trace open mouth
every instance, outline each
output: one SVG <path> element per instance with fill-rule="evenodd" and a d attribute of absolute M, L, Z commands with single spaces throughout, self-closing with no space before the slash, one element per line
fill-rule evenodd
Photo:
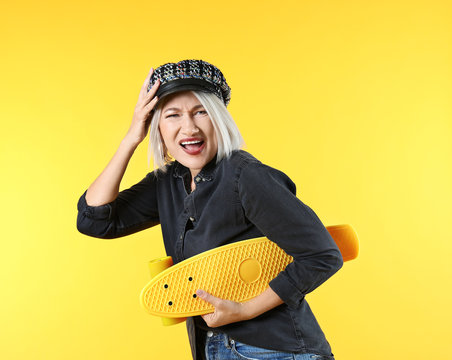
<path fill-rule="evenodd" d="M 197 140 L 185 140 L 181 142 L 180 143 L 180 144 L 184 149 L 187 153 L 192 154 L 196 154 L 200 152 L 203 148 L 205 143 L 204 141 L 200 139 L 195 139 Z"/>

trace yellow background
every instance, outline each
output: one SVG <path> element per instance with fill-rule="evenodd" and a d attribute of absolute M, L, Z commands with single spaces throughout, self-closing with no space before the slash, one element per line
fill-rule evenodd
<path fill-rule="evenodd" d="M 0 340 L 0 359 L 191 359 L 184 324 L 166 328 L 139 306 L 139 293 L 148 280 L 147 260 L 164 255 L 159 226 L 114 241 L 85 237 L 76 230 L 77 200 L 110 160 L 129 127 L 141 85 L 151 67 L 188 58 L 207 60 L 222 69 L 233 92 L 229 109 L 244 136 L 248 150 L 260 160 L 287 173 L 297 185 L 299 198 L 313 208 L 325 226 L 350 222 L 359 234 L 361 247 L 358 259 L 344 264 L 341 270 L 307 298 L 338 360 L 409 359 L 451 359 L 450 347 L 452 314 L 451 268 L 452 134 L 452 6 L 450 1 L 267 1 L 193 2 L 117 1 L 45 1 L 2 2 L 0 6 L 1 63 L 0 72 L 1 163 Z M 121 185 L 121 191 L 142 179 L 147 172 L 147 137 L 134 154 Z"/>

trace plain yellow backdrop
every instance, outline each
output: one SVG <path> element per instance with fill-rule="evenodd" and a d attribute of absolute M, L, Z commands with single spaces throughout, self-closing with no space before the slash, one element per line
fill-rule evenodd
<path fill-rule="evenodd" d="M 184 324 L 165 328 L 139 306 L 139 293 L 148 280 L 147 260 L 165 255 L 159 226 L 113 241 L 81 235 L 76 228 L 77 200 L 110 160 L 130 125 L 139 90 L 150 68 L 184 59 L 203 59 L 220 67 L 229 83 L 232 97 L 229 109 L 245 138 L 247 150 L 260 160 L 287 173 L 297 185 L 298 197 L 315 211 L 325 226 L 346 223 L 353 225 L 360 238 L 360 254 L 307 298 L 338 360 L 417 359 L 451 359 L 450 348 L 452 313 L 451 269 L 452 245 L 450 232 L 452 193 L 452 6 L 450 1 L 284 1 L 232 1 L 226 2 L 84 1 L 3 2 L 0 6 L 1 61 L 0 74 L 1 161 L 0 350 L 1 359 L 191 359 Z M 134 153 L 120 188 L 129 188 L 152 169 L 147 166 L 147 137 Z"/>

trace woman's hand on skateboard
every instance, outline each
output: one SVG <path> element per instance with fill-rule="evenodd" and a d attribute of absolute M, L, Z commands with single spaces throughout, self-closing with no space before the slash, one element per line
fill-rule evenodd
<path fill-rule="evenodd" d="M 222 299 L 214 296 L 202 290 L 199 290 L 195 292 L 199 298 L 212 304 L 215 308 L 214 312 L 209 314 L 201 315 L 204 320 L 208 326 L 213 328 L 229 324 L 230 323 L 241 321 L 247 319 L 245 308 L 242 303 Z"/>
<path fill-rule="evenodd" d="M 283 301 L 269 286 L 264 292 L 248 301 L 243 303 L 220 299 L 202 290 L 196 292 L 197 296 L 213 305 L 215 308 L 214 312 L 209 314 L 201 315 L 208 326 L 213 328 L 235 322 L 252 319 L 271 309 L 283 304 Z"/>

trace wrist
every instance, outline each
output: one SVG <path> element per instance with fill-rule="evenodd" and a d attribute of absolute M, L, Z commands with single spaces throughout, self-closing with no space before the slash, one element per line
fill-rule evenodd
<path fill-rule="evenodd" d="M 249 320 L 255 317 L 256 315 L 254 314 L 252 305 L 248 300 L 247 302 L 241 303 L 240 304 L 241 314 L 240 316 L 242 320 Z"/>
<path fill-rule="evenodd" d="M 133 151 L 138 147 L 139 143 L 139 142 L 136 141 L 127 136 L 125 137 L 124 137 L 122 141 L 120 146 L 128 149 Z"/>

